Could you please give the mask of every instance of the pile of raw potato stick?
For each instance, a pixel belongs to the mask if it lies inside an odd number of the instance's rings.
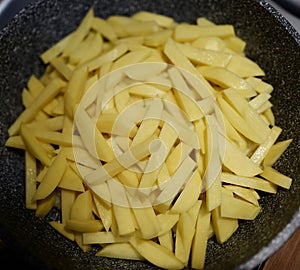
[[[197,269],[204,269],[207,240],[213,237],[219,243],[224,243],[238,228],[240,220],[254,220],[261,210],[259,198],[263,193],[276,193],[278,188],[290,189],[291,179],[272,167],[289,145],[291,140],[276,142],[283,129],[276,126],[270,99],[274,87],[262,80],[265,72],[244,54],[246,43],[236,35],[233,25],[217,25],[205,18],[198,18],[195,24],[175,22],[172,18],[144,11],[139,12],[130,17],[114,15],[105,20],[95,16],[91,8],[76,29],[39,56],[46,65],[44,74],[39,78],[32,74],[22,93],[24,110],[8,130],[7,146],[24,149],[26,170],[26,208],[35,210],[36,217],[44,217],[54,208],[61,210],[60,220],[50,222],[51,226],[71,241],[75,241],[84,252],[93,251],[98,256],[136,260],[146,260],[159,267],[167,269],[181,269],[187,266]]]

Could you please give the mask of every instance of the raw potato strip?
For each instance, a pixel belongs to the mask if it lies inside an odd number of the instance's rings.
[[[191,267],[195,269],[204,269],[205,262],[205,258],[207,246],[208,234],[211,216],[211,212],[206,210],[207,209],[204,203],[203,202],[198,213],[197,222],[195,228],[195,234],[193,240],[191,252]]]
[[[88,76],[87,69],[85,68],[79,68],[75,70],[74,71],[70,78],[70,80],[67,87],[66,88],[64,98],[64,108],[65,112],[71,119],[74,117],[74,113],[75,105],[80,102],[82,96],[84,91],[84,87],[86,83]]]
[[[174,38],[176,41],[183,42],[192,41],[198,38],[203,37],[215,36],[224,37],[234,36],[235,35],[233,26],[231,25],[221,25],[203,26],[191,25],[182,23],[182,24],[177,25],[174,32]]]
[[[54,79],[38,96],[35,100],[29,107],[25,109],[17,119],[10,127],[8,131],[10,136],[19,134],[18,133],[21,125],[21,123],[26,123],[30,122],[41,109],[48,103],[60,92],[62,87],[66,86],[65,82],[60,79]]]
[[[261,164],[267,154],[278,138],[282,131],[282,129],[276,126],[275,126],[273,127],[272,127],[270,135],[267,138],[261,145],[257,147],[254,153],[252,154],[250,159],[255,163],[259,165]]]
[[[51,157],[48,151],[44,148],[42,143],[39,141],[37,139],[31,131],[31,129],[26,126],[27,125],[22,124],[20,132],[21,133],[21,137],[27,150],[29,150],[33,156],[39,160],[43,165],[47,166],[51,166]]]
[[[159,14],[155,14],[150,12],[145,11],[141,11],[137,13],[136,13],[131,17],[134,19],[140,21],[155,21],[158,25],[162,27],[167,28],[171,27],[173,25],[174,21],[172,18]]]
[[[25,164],[26,168],[25,181],[26,181],[25,186],[25,200],[26,208],[29,209],[35,209],[37,208],[37,204],[35,198],[34,200],[34,195],[36,192],[36,177],[37,171],[36,160],[34,156],[29,152],[25,150]]]
[[[67,166],[67,162],[64,150],[61,150],[57,156],[55,158],[42,181],[38,187],[34,197],[37,200],[45,199],[47,196],[53,192],[59,183],[61,179],[62,178]]]
[[[74,33],[69,40],[68,40],[63,52],[63,56],[65,57],[70,55],[72,52],[79,44],[84,38],[87,34],[92,24],[94,16],[93,8],[91,8],[87,13]]]
[[[267,192],[272,193],[276,193],[277,190],[276,185],[270,182],[258,177],[243,177],[228,173],[223,172],[225,173],[221,173],[221,180],[222,182],[236,185],[244,187],[247,187]]]
[[[292,142],[292,138],[288,140],[282,141],[277,143],[272,146],[271,147],[269,151],[266,155],[264,159],[263,164],[265,166],[273,166],[275,163]]]
[[[107,245],[101,249],[96,253],[96,256],[100,256],[112,258],[126,259],[129,260],[145,260],[137,251],[131,244],[124,242],[125,243],[119,242],[121,243],[115,243]]]
[[[141,255],[143,257],[155,265],[165,269],[181,269],[185,266],[184,265],[179,259],[175,257],[174,253],[172,252],[168,249],[150,240],[146,240],[137,238],[132,238],[129,242]]]

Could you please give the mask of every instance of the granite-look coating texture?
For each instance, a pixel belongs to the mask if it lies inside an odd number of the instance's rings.
[[[277,124],[284,129],[280,140],[290,138],[294,141],[276,165],[279,170],[294,179],[291,189],[287,191],[280,189],[277,196],[262,194],[261,203],[263,210],[255,221],[240,222],[240,227],[230,240],[221,246],[212,239],[208,243],[206,269],[250,269],[256,266],[279,248],[300,223],[299,207],[300,203],[300,137],[299,133],[300,119],[300,36],[276,11],[263,1],[209,0],[162,1],[114,0],[68,0],[60,1],[51,0],[33,4],[19,14],[0,34],[0,183],[0,225],[10,233],[10,237],[16,241],[14,245],[16,256],[20,256],[26,249],[26,254],[35,254],[37,262],[32,258],[33,269],[56,269],[158,269],[147,263],[94,257],[94,251],[85,254],[74,244],[57,233],[47,224],[45,219],[36,218],[33,212],[24,208],[24,167],[23,152],[3,147],[7,137],[7,130],[23,109],[21,105],[21,91],[31,74],[41,75],[44,67],[37,56],[76,27],[89,8],[93,5],[96,15],[104,18],[113,14],[129,15],[139,10],[148,10],[172,16],[175,20],[193,22],[201,15],[216,22],[233,24],[238,35],[247,42],[247,55],[258,63],[266,72],[265,80],[271,83],[275,88],[272,99]]]

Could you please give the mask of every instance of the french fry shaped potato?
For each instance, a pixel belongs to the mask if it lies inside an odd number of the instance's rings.
[[[140,254],[143,257],[155,265],[162,268],[167,269],[181,269],[185,266],[184,265],[179,259],[175,257],[174,253],[173,253],[168,249],[150,240],[145,240],[137,238],[131,238],[130,243]]]

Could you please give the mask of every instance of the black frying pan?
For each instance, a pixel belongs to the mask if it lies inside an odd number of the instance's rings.
[[[247,42],[247,55],[258,63],[266,72],[265,80],[275,87],[272,99],[277,124],[284,129],[279,139],[293,138],[293,142],[276,165],[278,170],[294,179],[291,189],[288,191],[280,189],[277,195],[262,194],[261,203],[263,210],[256,220],[241,222],[238,231],[222,246],[212,239],[208,244],[206,265],[208,269],[251,269],[256,266],[279,248],[300,224],[300,148],[300,136],[299,132],[300,118],[300,35],[273,8],[263,1],[245,0],[241,1],[231,0],[187,0],[183,1],[159,0],[146,1],[130,0],[125,1],[117,0],[70,0],[58,1],[50,0],[40,2],[29,6],[15,17],[9,25],[0,32],[0,183],[0,214],[1,232],[11,244],[6,247],[13,251],[14,258],[11,264],[25,255],[33,269],[107,269],[157,269],[148,263],[94,257],[94,252],[84,254],[78,247],[61,236],[48,225],[47,221],[55,218],[57,213],[53,211],[46,219],[36,218],[33,212],[25,209],[24,198],[24,161],[23,152],[3,147],[7,137],[7,130],[23,109],[21,104],[21,91],[31,74],[41,75],[44,67],[39,59],[38,55],[65,35],[76,28],[81,19],[90,7],[94,7],[96,15],[104,18],[113,14],[129,15],[139,10],[147,10],[168,15],[179,21],[195,22],[196,17],[204,16],[218,23],[233,24],[238,35]]]

